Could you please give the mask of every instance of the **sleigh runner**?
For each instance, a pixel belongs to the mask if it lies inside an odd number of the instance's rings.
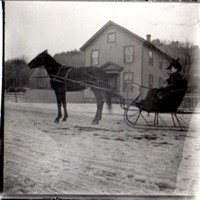
[[[98,124],[99,120],[101,120],[104,98],[110,107],[111,101],[111,96],[114,95],[119,97],[120,105],[124,112],[124,119],[127,124],[132,127],[141,128],[163,128],[161,129],[172,128],[178,130],[184,130],[188,128],[188,124],[184,120],[182,116],[189,114],[194,114],[194,112],[186,112],[178,110],[179,107],[185,95],[187,87],[187,81],[182,80],[182,84],[181,88],[168,90],[167,92],[161,91],[157,94],[156,98],[148,98],[148,93],[146,98],[141,101],[140,99],[143,86],[137,84],[133,84],[133,87],[139,89],[139,94],[131,103],[127,105],[124,98],[110,87],[106,73],[100,69],[95,67],[81,67],[77,68],[69,66],[64,66],[58,63],[45,51],[44,51],[29,63],[29,66],[32,68],[38,67],[44,65],[49,75],[52,89],[54,89],[57,98],[58,110],[58,115],[54,122],[58,122],[61,117],[61,103],[63,104],[64,112],[64,116],[63,121],[65,121],[68,116],[66,108],[65,92],[70,91],[80,91],[89,88],[93,91],[96,98],[97,104],[97,111],[93,123]],[[37,62],[39,58],[40,62]],[[103,92],[106,95],[102,95]],[[40,56],[42,58],[40,61]],[[46,59],[46,62],[43,61]]]
[[[160,96],[159,97],[157,102],[145,102],[149,100],[145,99],[142,101],[138,102],[138,100],[140,96],[142,88],[143,87],[139,86],[140,93],[128,106],[124,108],[124,119],[127,124],[132,127],[143,128],[159,128],[166,129],[170,128],[176,130],[184,130],[188,128],[188,123],[184,120],[184,116],[189,114],[193,114],[195,112],[185,112],[178,109],[181,104],[186,92],[186,89],[170,91],[169,95],[164,97]]]

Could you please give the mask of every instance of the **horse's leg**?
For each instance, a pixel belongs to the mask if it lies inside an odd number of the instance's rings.
[[[62,121],[66,121],[68,117],[67,109],[66,98],[65,92],[63,92],[62,97],[62,101],[64,112],[64,116],[62,120]]]
[[[95,117],[93,121],[92,120],[92,124],[98,124],[99,122],[100,119],[101,121],[102,115],[103,105],[104,103],[101,93],[99,90],[92,89],[92,90],[94,93],[96,100],[97,105],[97,109]]]
[[[58,113],[56,118],[54,122],[58,123],[60,118],[62,117],[61,106],[61,94],[59,92],[55,91],[57,101]]]

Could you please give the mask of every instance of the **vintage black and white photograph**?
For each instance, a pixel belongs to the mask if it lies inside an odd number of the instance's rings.
[[[88,1],[4,1],[4,81],[2,90],[4,95],[4,136],[3,195],[95,195],[172,196],[200,198],[200,108],[198,104],[200,93],[199,85],[200,81],[200,15],[200,6],[196,3],[109,2],[101,1],[92,2]]]

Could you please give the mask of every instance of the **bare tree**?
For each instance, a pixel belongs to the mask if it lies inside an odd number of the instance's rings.
[[[200,79],[200,71],[199,67],[200,57],[200,50],[198,46],[196,46],[189,42],[182,43],[177,41],[170,41],[172,42],[166,41],[159,41],[155,40],[155,45],[163,51],[169,55],[174,59],[179,59],[179,62],[183,65],[182,74],[184,78],[184,79],[188,80],[188,89],[189,91],[196,90],[198,87],[198,83]]]
[[[20,88],[27,87],[29,84],[29,78],[30,72],[29,68],[28,68],[25,60],[23,59],[12,59],[14,60],[10,60],[6,62],[5,63],[5,83],[5,88],[3,88],[14,92],[16,90]]]

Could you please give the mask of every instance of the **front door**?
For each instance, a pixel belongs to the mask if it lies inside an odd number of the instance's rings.
[[[112,74],[108,74],[109,82],[110,85],[113,91],[117,93],[119,92],[119,74],[115,73],[110,73]],[[117,97],[114,93],[113,96],[112,94],[113,98]]]

